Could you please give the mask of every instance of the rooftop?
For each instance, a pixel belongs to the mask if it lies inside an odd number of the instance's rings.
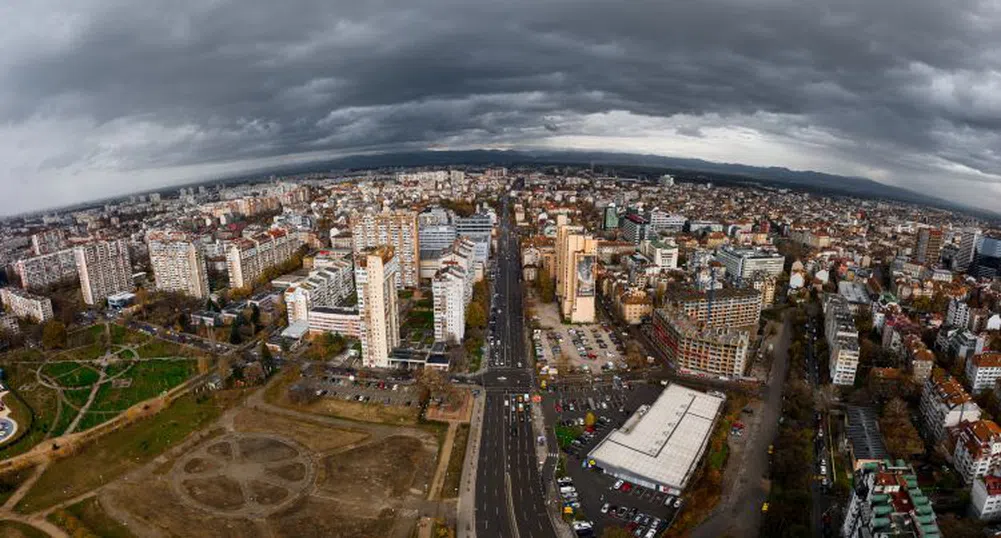
[[[665,389],[654,403],[647,407],[639,409],[621,428],[614,430],[592,450],[589,457],[661,484],[683,489],[702,456],[716,416],[723,403],[723,398],[693,390],[673,383]]]

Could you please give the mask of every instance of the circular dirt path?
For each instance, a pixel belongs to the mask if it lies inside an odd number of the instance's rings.
[[[316,469],[307,449],[291,439],[277,435],[258,433],[229,433],[220,438],[211,440],[180,459],[171,470],[170,481],[179,498],[187,505],[219,516],[239,518],[264,518],[309,493],[315,479]]]

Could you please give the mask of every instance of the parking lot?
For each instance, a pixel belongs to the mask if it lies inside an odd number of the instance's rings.
[[[679,499],[667,494],[621,481],[597,468],[589,466],[587,455],[608,433],[622,425],[639,406],[652,403],[662,391],[661,386],[617,381],[607,383],[557,383],[550,386],[544,397],[543,404],[548,424],[554,424],[564,433],[570,430],[580,433],[566,448],[567,459],[566,470],[576,493],[572,497],[564,498],[564,505],[579,511],[594,524],[594,533],[599,536],[603,529],[610,526],[627,527],[635,537],[659,536],[670,524],[681,507],[675,505]],[[584,422],[589,410],[597,417],[592,432],[585,431]]]
[[[315,391],[317,395],[326,398],[336,398],[348,401],[375,403],[408,407],[419,404],[415,384],[375,379],[376,380],[359,379],[352,376],[328,375],[314,375],[304,376],[301,383],[309,389]]]
[[[542,311],[539,320],[541,327],[532,333],[536,357],[551,367],[560,365],[560,358],[565,355],[569,360],[569,366],[575,371],[596,372],[611,369],[622,369],[626,367],[624,359],[624,348],[621,335],[615,332],[614,326],[607,324],[580,324],[569,326],[561,323],[555,310],[555,305],[542,305],[539,310]]]

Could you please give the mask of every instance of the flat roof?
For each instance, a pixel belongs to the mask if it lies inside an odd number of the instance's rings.
[[[683,489],[703,454],[717,414],[725,398],[697,391],[672,383],[666,388],[652,405],[641,407],[621,428],[614,430],[591,451],[589,458],[596,460],[600,465],[614,467],[663,485]]]
[[[854,455],[857,460],[881,460],[889,457],[878,424],[878,416],[872,408],[855,406],[846,406],[847,426],[846,431],[848,439],[852,446]]]

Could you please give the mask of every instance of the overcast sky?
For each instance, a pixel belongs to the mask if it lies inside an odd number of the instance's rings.
[[[4,0],[0,5],[0,142],[0,214],[15,213],[297,161],[358,152],[429,148],[569,148],[651,153],[757,165],[774,165],[861,176],[991,210],[1001,207],[1001,2],[956,0],[865,0],[834,2],[803,0],[574,0],[241,0]]]

